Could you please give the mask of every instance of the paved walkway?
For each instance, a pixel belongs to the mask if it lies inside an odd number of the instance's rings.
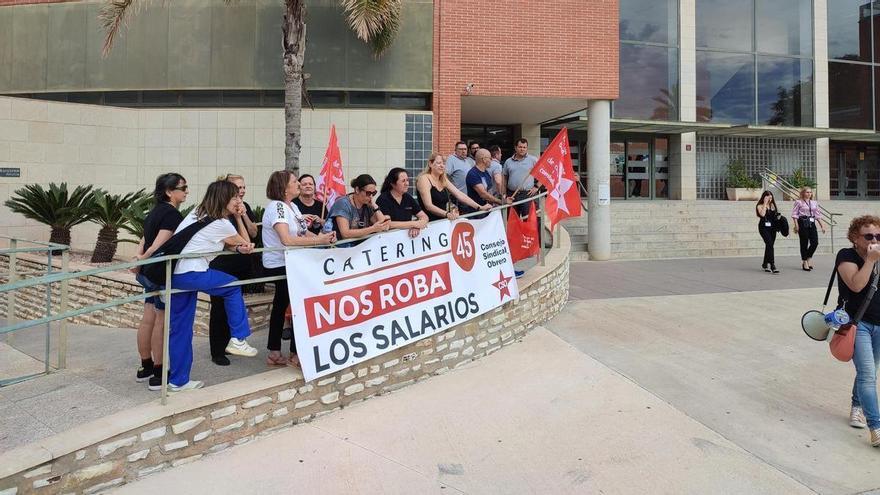
[[[868,447],[865,430],[850,429],[847,419],[853,367],[833,360],[824,345],[807,339],[798,326],[801,312],[820,303],[831,260],[818,258],[816,272],[795,271],[797,260],[779,260],[784,272],[776,276],[760,272],[756,259],[738,259],[595,263],[573,264],[571,300],[561,315],[509,348],[463,368],[280,433],[147,478],[117,491],[133,495],[185,489],[189,493],[448,493],[854,493],[880,490],[880,451]]]

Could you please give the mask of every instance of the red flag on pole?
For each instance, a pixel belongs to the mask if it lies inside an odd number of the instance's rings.
[[[335,129],[335,125],[331,125],[330,140],[322,163],[322,167],[316,181],[316,190],[315,195],[318,200],[323,202],[328,210],[336,199],[346,194],[346,187],[343,174],[340,151],[338,145],[337,137]]]
[[[567,134],[567,129],[563,128],[557,135],[529,173],[545,186],[549,193],[546,199],[545,206],[551,229],[561,220],[568,217],[576,217],[581,215],[581,203],[570,156],[570,151]]]
[[[512,261],[516,262],[530,257],[537,256],[539,251],[538,230],[535,202],[530,202],[529,211],[527,219],[523,221],[513,207],[508,209],[508,218],[507,235]]]

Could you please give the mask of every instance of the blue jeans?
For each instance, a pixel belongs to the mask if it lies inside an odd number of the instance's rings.
[[[238,279],[228,274],[209,268],[206,272],[189,272],[172,276],[172,288],[190,291],[175,294],[171,296],[169,344],[169,383],[179,386],[185,385],[190,379],[190,374],[193,358],[192,342],[193,328],[198,292],[203,292],[212,296],[222,297],[227,316],[231,336],[241,340],[247,338],[250,334],[247,311],[239,286],[229,287],[220,287]]]
[[[855,339],[853,360],[856,370],[856,375],[852,395],[852,406],[862,406],[869,429],[875,429],[880,428],[880,408],[878,408],[877,383],[877,371],[880,360],[880,325],[863,322],[859,322]]]

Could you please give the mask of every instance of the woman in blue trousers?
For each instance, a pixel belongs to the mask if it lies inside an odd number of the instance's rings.
[[[231,354],[243,356],[256,356],[257,350],[245,341],[250,334],[247,312],[239,286],[222,287],[238,279],[228,274],[208,267],[215,255],[209,255],[225,249],[243,254],[252,253],[255,244],[250,243],[242,217],[246,213],[236,185],[224,180],[210,184],[200,205],[180,223],[175,233],[179,233],[196,222],[205,222],[204,226],[188,241],[180,254],[205,253],[204,257],[180,259],[177,263],[171,279],[172,288],[187,291],[172,295],[170,309],[169,358],[169,389],[174,392],[201,388],[204,384],[200,381],[189,379],[193,356],[192,344],[193,326],[198,292],[221,297],[227,314],[231,338],[225,350]],[[236,226],[230,221],[229,217],[234,218]]]
[[[857,326],[854,344],[853,362],[856,369],[856,376],[853,388],[850,416],[850,426],[857,428],[868,428],[870,433],[869,441],[873,447],[880,447],[880,410],[878,406],[877,383],[877,372],[880,361],[880,294],[875,294],[867,304],[866,309]],[[880,218],[871,214],[852,219],[848,232],[848,239],[853,243],[853,247],[842,249],[837,255],[836,265],[838,274],[839,302],[842,302],[847,313],[854,319],[864,303],[875,277],[875,266],[880,260]]]

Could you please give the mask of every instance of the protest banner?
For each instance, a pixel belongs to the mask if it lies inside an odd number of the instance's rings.
[[[409,238],[407,230],[398,230],[374,236],[355,247],[324,249],[299,249],[286,251],[287,278],[293,312],[295,338],[304,376],[307,382],[444,331],[517,298],[519,294],[500,212],[496,211],[479,220],[465,219],[432,222],[415,238]]]

